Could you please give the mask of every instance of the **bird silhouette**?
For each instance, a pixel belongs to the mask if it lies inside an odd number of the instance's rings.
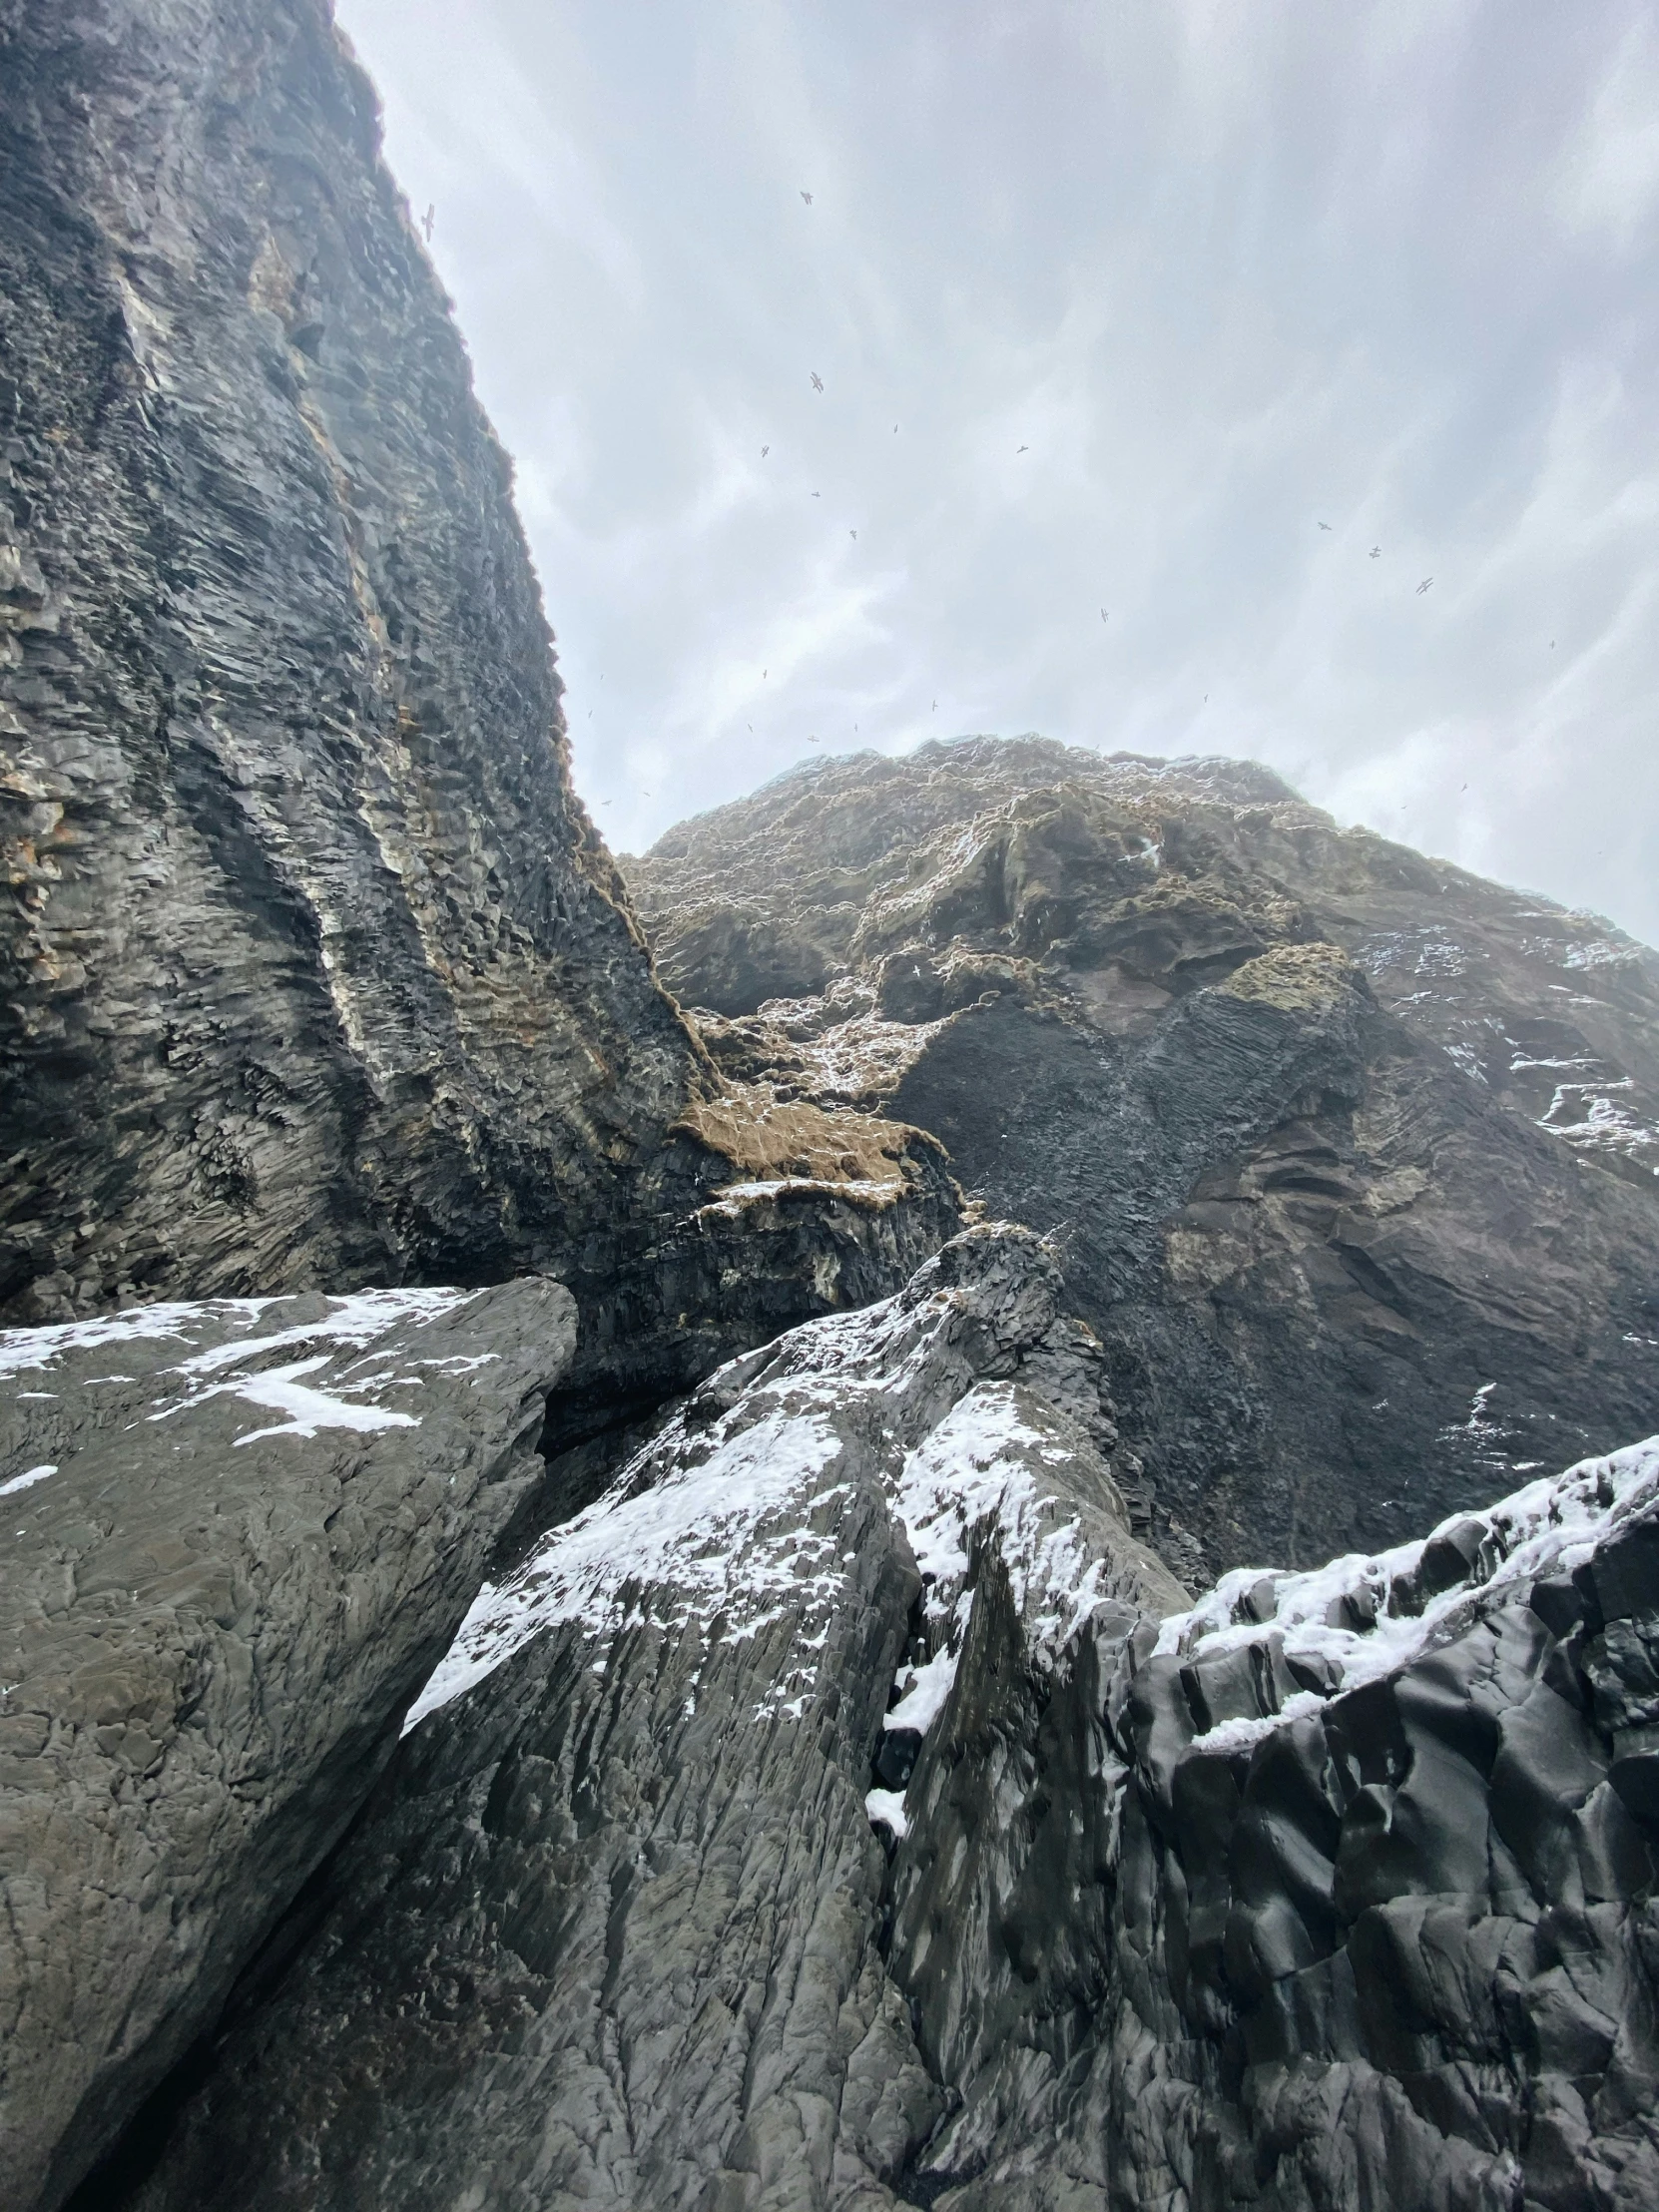
[[[937,703],[935,699],[932,703],[932,711],[936,712]]]
[[[767,675],[767,671],[764,667],[763,672],[763,680],[766,680]]]
[[[855,542],[857,535],[857,533],[855,529],[849,529],[849,535]]]
[[[1374,560],[1380,557],[1382,550],[1380,546],[1375,546],[1370,550],[1369,558]]]
[[[1109,621],[1108,611],[1101,607],[1100,612],[1103,625]]]
[[[422,227],[426,241],[429,246],[432,236],[435,217],[435,204],[430,204],[422,220]]]
[[[761,449],[761,454],[764,459],[769,453],[770,449],[769,445],[763,445]]]
[[[1332,530],[1332,526],[1328,522],[1320,521],[1318,525],[1319,529],[1328,532]]]
[[[1421,582],[1416,588],[1416,595],[1420,596],[1426,593],[1431,586],[1434,579],[1430,577]]]
[[[816,391],[822,393],[825,387],[822,379],[816,371],[811,373],[811,381]]]
[[[811,206],[813,202],[813,193],[802,189],[801,196],[805,204]]]
[[[821,497],[821,493],[815,490],[811,494],[812,497],[816,499]]]
[[[899,427],[896,423],[893,426],[893,433],[896,435]]]
[[[1017,454],[1023,454],[1029,450],[1028,445],[1023,444],[1017,449]]]

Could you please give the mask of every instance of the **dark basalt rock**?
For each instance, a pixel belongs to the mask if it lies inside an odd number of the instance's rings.
[[[620,1470],[602,1503],[548,1536],[481,1606],[374,1802],[328,1874],[332,1908],[276,1994],[232,2026],[135,2204],[194,2208],[450,2204],[806,2207],[886,2204],[950,2098],[918,2053],[911,2010],[885,1973],[880,1944],[885,1860],[864,1808],[889,1685],[914,1637],[922,1585],[899,1517],[914,1461],[952,1433],[991,1432],[1047,1493],[1003,1539],[1026,1602],[1009,1614],[1013,1644],[1052,1639],[1045,1549],[1075,1532],[1125,1619],[1182,1594],[1132,1536],[1091,1432],[1103,1428],[1097,1354],[1055,1310],[1056,1274],[1028,1234],[978,1231],[950,1246],[888,1307],[809,1326],[717,1377]]]
[[[73,0],[48,8],[0,0],[0,814],[11,893],[0,941],[0,1319],[49,1322],[150,1298],[558,1273],[577,1293],[584,1332],[571,1389],[660,1400],[735,1349],[819,1310],[892,1290],[958,1223],[947,1175],[925,1148],[906,1163],[893,1220],[836,1199],[795,1207],[797,1235],[746,1239],[689,1223],[735,1171],[682,1118],[721,1087],[697,1038],[659,987],[617,871],[573,792],[550,635],[511,497],[511,468],[475,401],[460,335],[379,153],[376,104],[318,0]]]
[[[0,2196],[17,2208],[60,2203],[223,2005],[234,1980],[350,1821],[393,1752],[403,1712],[457,1628],[498,1538],[539,1483],[546,1396],[572,1361],[574,1304],[560,1285],[533,1280],[473,1293],[390,1293],[141,1310],[110,1321],[0,1335],[0,1470],[6,1565],[0,1584]]]
[[[1659,958],[1606,926],[1331,822],[1250,764],[1106,758],[1042,741],[969,739],[893,760],[867,755],[814,764],[672,831],[624,870],[668,972],[687,1001],[734,1013],[704,1026],[723,1067],[806,1098],[886,1111],[942,1139],[970,1197],[1065,1240],[1069,1302],[1106,1340],[1124,1434],[1146,1467],[1137,1510],[1189,1575],[1265,1554],[1310,1564],[1351,1546],[1394,1541],[1503,1487],[1520,1469],[1611,1446],[1659,1425]],[[750,962],[769,914],[779,944],[810,939],[830,981],[814,995],[758,1005],[715,924],[721,903],[741,917]]]
[[[109,2201],[157,2212],[400,2204],[850,2206],[946,2204],[954,2212],[1119,2212],[1150,2203],[1353,2212],[1383,2203],[1475,2209],[1646,2205],[1659,2178],[1659,2014],[1652,1997],[1659,1829],[1659,1445],[1592,1462],[1402,1548],[1303,1575],[1241,1570],[1191,1607],[1127,1527],[1098,1347],[1058,1314],[1059,1274],[1027,1234],[977,1229],[927,1265],[899,1301],[801,1330],[716,1377],[619,1465],[599,1502],[547,1533],[475,1608],[364,1818],[329,1866],[280,1978],[227,2017],[170,2127],[110,2183]]]

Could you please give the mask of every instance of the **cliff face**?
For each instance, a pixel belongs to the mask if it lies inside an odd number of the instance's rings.
[[[625,868],[663,965],[727,1068],[813,1098],[889,1112],[938,1135],[969,1194],[1062,1240],[1071,1304],[1106,1337],[1125,1437],[1145,1463],[1140,1520],[1194,1576],[1261,1555],[1310,1564],[1347,1547],[1395,1541],[1566,1449],[1601,1450],[1659,1422],[1659,958],[1602,925],[1332,823],[1264,770],[1237,763],[1109,760],[1039,741],[968,740],[894,761],[867,756],[815,765],[674,830]]]
[[[1659,1444],[1561,1466],[1659,1426],[1659,965],[1604,927],[1334,826],[1260,769],[977,742],[820,765],[673,833],[628,871],[681,1007],[661,989],[621,879],[570,793],[554,666],[501,455],[471,397],[460,343],[377,154],[372,99],[316,0],[0,0],[0,789],[11,890],[0,1058],[0,1312],[38,1325],[0,1333],[0,2195],[30,2212],[555,2212],[555,2208],[1265,2212],[1638,2212],[1659,2198]]]
[[[149,1307],[105,1320],[0,1335],[0,1456],[7,1533],[0,1596],[0,2172],[8,2205],[60,2200],[218,2013],[237,1974],[334,1841],[394,1751],[402,1713],[459,1624],[496,1541],[542,1479],[538,1442],[548,1392],[569,1366],[576,1334],[573,1301],[560,1285],[535,1279],[472,1293],[423,1291]]]

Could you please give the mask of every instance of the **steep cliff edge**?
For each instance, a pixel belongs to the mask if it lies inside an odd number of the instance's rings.
[[[667,833],[649,855],[622,861],[667,979],[694,1006],[724,1067],[802,1098],[890,1113],[941,1138],[969,1194],[1064,1241],[1069,1301],[1105,1338],[1125,1438],[1146,1465],[1134,1508],[1189,1577],[1265,1554],[1308,1565],[1353,1546],[1394,1542],[1540,1464],[1613,1445],[1659,1422],[1659,957],[1601,924],[1334,823],[1250,763],[1106,758],[1039,740],[975,740],[814,764]]]
[[[0,808],[8,874],[0,1044],[0,1317],[55,1321],[131,1299],[560,1273],[583,1305],[584,1357],[603,1339],[644,1395],[684,1385],[737,1342],[830,1304],[891,1289],[954,1223],[946,1179],[924,1150],[890,1166],[894,1192],[920,1183],[925,1227],[846,1196],[812,1253],[763,1237],[736,1274],[773,1271],[770,1318],[718,1313],[734,1256],[685,1226],[698,1205],[751,1172],[682,1122],[719,1081],[657,982],[615,869],[572,791],[550,637],[511,498],[511,471],[473,396],[462,340],[379,155],[376,104],[318,0],[74,0],[49,10],[5,0],[0,16]],[[652,1305],[666,1267],[714,1341],[683,1357],[662,1345],[679,1315]],[[814,1289],[813,1261],[846,1268],[840,1291]]]

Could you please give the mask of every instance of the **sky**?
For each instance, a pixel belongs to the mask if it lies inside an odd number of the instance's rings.
[[[1255,757],[1336,815],[1659,938],[1659,10],[1636,0],[337,0],[337,14],[382,95],[388,159],[417,216],[434,209],[431,252],[471,350],[479,394],[515,462],[519,505],[558,642],[578,787],[615,850],[641,850],[667,828],[825,751],[903,752],[932,736],[1033,732],[1100,750]]]

